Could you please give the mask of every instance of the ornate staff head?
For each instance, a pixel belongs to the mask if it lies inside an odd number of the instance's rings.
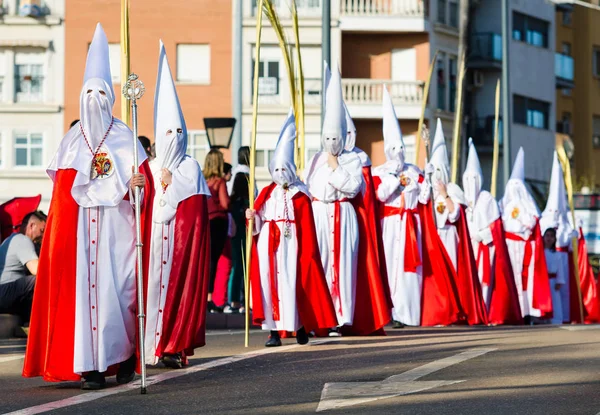
[[[132,100],[134,101],[139,99],[143,96],[145,92],[145,88],[144,84],[135,73],[129,74],[129,76],[127,81],[122,89],[123,96],[128,100]]]

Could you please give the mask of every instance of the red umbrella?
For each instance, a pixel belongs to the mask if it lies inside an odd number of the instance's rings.
[[[0,240],[4,240],[13,233],[18,231],[21,224],[26,215],[38,209],[41,199],[41,194],[33,197],[19,197],[11,199],[0,206]]]

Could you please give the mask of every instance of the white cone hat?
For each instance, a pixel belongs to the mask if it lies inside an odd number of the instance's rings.
[[[345,104],[344,104],[347,133],[345,148],[347,151],[351,151],[355,148],[356,144],[356,135],[357,131],[350,114]]]
[[[567,203],[567,199],[562,168],[558,159],[557,154],[555,150],[553,157],[553,161],[548,200],[540,220],[540,224],[543,233],[550,228],[558,228],[559,222],[559,217],[566,214],[568,210]]]
[[[471,137],[468,142],[469,146],[468,156],[465,170],[463,176],[468,175],[477,176],[483,183],[483,175],[480,163],[476,149]]]
[[[287,183],[290,184],[294,182],[296,178],[296,167],[294,162],[296,131],[295,119],[293,109],[290,110],[282,128],[280,134],[273,156],[269,164],[269,170],[275,182],[279,184]],[[275,169],[285,169],[285,172],[276,173]]]
[[[441,121],[438,117],[434,139],[432,143],[431,159],[429,162],[435,167],[436,173],[435,172],[437,178],[445,183],[448,183],[450,178],[450,168],[447,149]]]
[[[114,105],[115,95],[112,84],[112,78],[110,68],[109,51],[108,40],[101,24],[99,22],[96,27],[94,35],[88,51],[84,76],[84,84],[88,81],[95,78],[103,80],[107,84],[111,94],[110,100]]]
[[[321,143],[323,148],[327,148],[325,138],[336,138],[337,143],[333,152],[338,156],[344,150],[346,138],[346,117],[343,100],[340,74],[339,69],[333,72],[326,93],[326,100],[325,113],[323,125]]]
[[[156,149],[156,156],[162,167],[168,169],[172,172],[179,164],[185,156],[187,149],[187,129],[168,61],[164,44],[160,40],[159,49],[159,61],[154,106],[154,130]],[[181,134],[177,131],[181,129]],[[167,134],[168,130],[172,133]]]
[[[331,77],[331,72],[329,67],[326,61],[323,61],[323,87],[322,91],[323,107],[325,107],[326,103],[326,96],[328,87]]]
[[[391,96],[386,86],[383,86],[382,107],[384,150],[387,161],[395,160],[394,161],[404,160],[405,151],[405,147],[399,122],[396,114]]]
[[[467,163],[463,176],[463,189],[467,203],[472,207],[475,205],[482,188],[483,180],[483,176],[477,152],[474,144],[472,138],[469,138],[469,147]]]
[[[524,155],[524,151],[522,147],[520,147],[516,158],[513,167],[511,174],[510,179],[519,180],[525,182],[525,176]]]

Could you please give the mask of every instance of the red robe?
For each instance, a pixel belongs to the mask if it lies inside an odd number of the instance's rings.
[[[457,264],[456,281],[462,308],[466,315],[468,324],[472,325],[487,324],[488,321],[486,309],[479,280],[476,261],[473,250],[464,207],[460,211],[460,218],[453,224],[457,228],[459,243],[457,254]]]
[[[553,308],[551,291],[545,256],[543,239],[538,221],[533,231],[532,237],[535,242],[535,250],[534,257],[535,263],[533,296],[532,307],[541,311],[541,319],[551,319],[553,314],[552,312]]]
[[[421,204],[418,205],[422,228],[423,278],[421,322],[421,326],[446,326],[457,323],[464,323],[466,318],[462,309],[456,284],[456,274],[451,261],[438,234],[433,218],[431,201],[425,205]]]
[[[570,316],[571,323],[581,323],[580,310],[579,306],[580,298],[583,300],[583,307],[584,323],[588,324],[600,322],[600,304],[598,298],[596,283],[588,256],[587,248],[582,229],[580,228],[578,242],[578,266],[581,294],[581,298],[575,281],[573,253],[569,251],[569,260],[570,274],[569,278]]]
[[[13,233],[18,231],[18,228],[26,215],[38,209],[41,199],[41,195],[31,197],[19,197],[11,199],[0,206],[0,242],[9,237]]]
[[[365,182],[365,194],[359,193],[351,202],[356,212],[359,232],[359,245],[357,270],[356,293],[353,326],[343,329],[344,334],[355,335],[386,334],[379,332],[391,319],[391,310],[393,306],[390,294],[383,248],[382,232],[373,179],[370,166],[365,166],[362,171]]]
[[[56,173],[51,204],[45,230],[35,287],[29,334],[23,371],[23,377],[43,376],[45,381],[79,381],[81,376],[73,372],[76,294],[77,232],[79,206],[70,194],[77,171],[73,169],[63,169]],[[142,210],[142,236],[144,243],[144,267],[147,275],[148,256],[150,245],[151,209],[154,190],[152,175],[146,160],[140,167],[140,173],[145,174],[146,180]]]
[[[296,233],[298,241],[296,291],[296,296],[299,318],[307,333],[314,330],[331,328],[337,326],[337,318],[322,265],[318,246],[311,201],[309,197],[299,190],[292,198],[296,228]],[[265,319],[265,312],[263,307],[260,280],[260,267],[257,249],[258,236],[254,236],[252,246],[252,259],[250,273],[250,278],[252,290],[252,309],[253,323],[260,326]],[[272,183],[264,188],[256,200],[254,208],[258,212],[270,196],[276,184]]]
[[[519,299],[513,271],[506,242],[505,234],[501,218],[498,218],[490,227],[493,239],[493,243],[495,250],[495,257],[492,272],[494,275],[494,283],[491,294],[490,307],[488,314],[488,320],[490,324],[499,325],[516,325],[523,324],[523,319],[521,313]],[[480,249],[490,248],[489,247],[480,245]]]
[[[173,255],[172,264],[163,316],[162,335],[156,350],[156,355],[172,354],[184,351],[186,357],[193,355],[194,348],[205,346],[206,306],[208,291],[208,278],[210,266],[210,230],[208,217],[207,196],[199,194],[189,197],[178,204],[175,221]]]

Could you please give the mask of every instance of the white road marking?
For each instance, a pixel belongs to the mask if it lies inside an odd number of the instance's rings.
[[[420,378],[435,372],[496,350],[496,348],[475,348],[456,355],[429,363],[398,375],[392,376],[380,382],[350,382],[328,383],[324,386],[319,404],[316,411],[319,412],[339,408],[346,407],[388,398],[405,395],[443,386],[464,382],[463,380],[446,381],[442,380],[432,381],[416,381]]]
[[[267,348],[211,361],[195,366],[191,366],[184,369],[170,371],[154,376],[146,378],[148,387],[164,381],[226,365],[253,358],[268,354],[285,352],[300,347],[306,347],[308,346],[292,345],[275,348]],[[92,401],[113,395],[134,390],[139,390],[140,386],[140,381],[139,379],[129,384],[115,387],[98,392],[93,392],[85,393],[72,397],[11,412],[3,415],[33,415]],[[333,341],[329,339],[310,341],[309,345],[319,345],[331,342]],[[149,388],[148,393],[152,393],[152,389]]]
[[[8,362],[10,361],[19,360],[24,358],[24,355],[22,354],[18,355],[16,355],[0,356],[0,363]]]
[[[592,330],[596,330],[600,329],[600,325],[596,324],[592,325],[565,325],[558,327],[561,329],[569,331],[577,331]]]

